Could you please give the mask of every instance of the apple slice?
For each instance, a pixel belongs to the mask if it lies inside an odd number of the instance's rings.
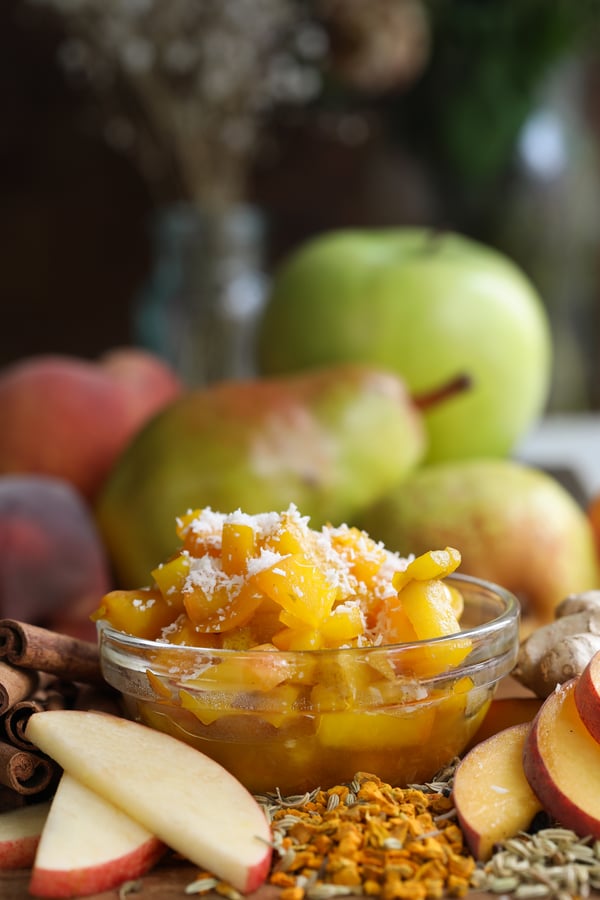
[[[41,833],[50,807],[49,801],[25,806],[16,809],[7,811],[0,814],[0,870],[29,868],[33,863]]]
[[[195,865],[210,871],[242,892],[254,891],[266,880],[272,853],[270,828],[262,808],[234,776],[203,753],[171,736],[135,722],[107,714],[75,710],[53,710],[36,713],[30,718],[26,731],[26,737],[76,779],[130,816]]]
[[[600,652],[596,652],[576,681],[574,692],[575,702],[579,716],[594,739],[600,744]]]
[[[576,678],[555,689],[544,702],[529,731],[524,745],[523,764],[526,777],[547,812],[564,826],[571,829],[581,836],[591,835],[600,839],[600,745],[590,733],[582,721],[575,702]]]
[[[39,897],[66,898],[84,896],[116,888],[127,880],[137,878],[149,870],[166,851],[165,844],[120,810],[64,772],[57,788],[39,843],[33,865],[29,888],[31,895]]]
[[[525,739],[530,727],[529,723],[520,723],[498,732],[470,750],[458,766],[454,776],[453,797],[459,822],[472,855],[483,862],[489,858],[496,843],[506,839],[527,828],[542,807],[526,779],[521,761]]]

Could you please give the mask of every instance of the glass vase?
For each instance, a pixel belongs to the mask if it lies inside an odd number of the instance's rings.
[[[134,313],[134,336],[137,343],[159,354],[171,364],[189,386],[198,386],[229,378],[248,378],[256,374],[254,350],[257,324],[265,300],[267,281],[264,265],[265,239],[265,221],[261,210],[249,205],[238,205],[219,211],[205,210],[186,203],[158,211],[153,230],[154,257],[150,275],[137,300]]]

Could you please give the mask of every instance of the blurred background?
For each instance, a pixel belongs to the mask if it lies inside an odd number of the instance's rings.
[[[554,330],[556,360],[550,410],[600,410],[600,3],[590,0],[171,0],[2,0],[0,7],[0,297],[4,321],[0,334],[0,364],[41,351],[93,357],[117,343],[155,343],[164,330],[166,283],[182,270],[183,248],[197,217],[202,219],[204,258],[222,254],[239,279],[230,306],[240,320],[257,311],[274,266],[302,240],[330,228],[417,224],[458,231],[502,249],[523,267],[543,295]]]

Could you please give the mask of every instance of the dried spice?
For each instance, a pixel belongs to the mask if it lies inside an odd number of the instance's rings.
[[[473,886],[497,894],[510,894],[517,900],[531,900],[535,898],[548,898],[552,900],[570,900],[574,897],[589,897],[592,890],[600,890],[600,841],[589,838],[582,838],[569,829],[558,827],[548,827],[540,830],[533,834],[523,833],[498,845],[489,861],[475,870],[472,879]]]
[[[448,779],[443,777],[431,784],[396,788],[367,773],[358,773],[350,783],[338,785],[326,790],[317,789],[300,796],[283,797],[277,792],[257,797],[271,823],[275,859],[268,882],[280,889],[280,900],[321,900],[352,895],[380,897],[384,900],[433,900],[446,896],[461,897],[467,893],[476,864],[465,848],[462,832],[455,821]],[[189,892],[202,893],[204,873]]]

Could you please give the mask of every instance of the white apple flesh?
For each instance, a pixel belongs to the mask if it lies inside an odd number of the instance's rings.
[[[523,755],[523,767],[528,781],[547,812],[564,826],[571,829],[581,836],[600,838],[600,745],[589,732],[580,718],[575,701],[576,678],[557,688],[544,702],[526,738]]]
[[[534,817],[543,808],[526,780],[521,760],[524,744],[530,723],[521,723],[504,729],[474,747],[463,759],[456,770],[453,787],[453,797],[460,825],[472,855],[479,860],[487,860],[491,855],[495,844],[513,836],[528,827]]]
[[[51,804],[46,802],[33,804],[16,809],[7,811],[0,814],[0,870],[6,870],[28,868],[32,865],[42,830]]]
[[[37,849],[28,890],[35,897],[67,898],[85,896],[115,888],[128,880],[138,878],[149,870],[167,850],[164,843],[120,810],[65,773],[59,783]]]
[[[266,880],[272,855],[271,832],[263,810],[242,784],[219,764],[197,750],[171,736],[135,722],[110,715],[78,710],[54,710],[33,714],[25,731],[27,738],[49,756],[57,761],[66,772],[127,814],[191,862],[210,871],[245,894],[256,889]]]

